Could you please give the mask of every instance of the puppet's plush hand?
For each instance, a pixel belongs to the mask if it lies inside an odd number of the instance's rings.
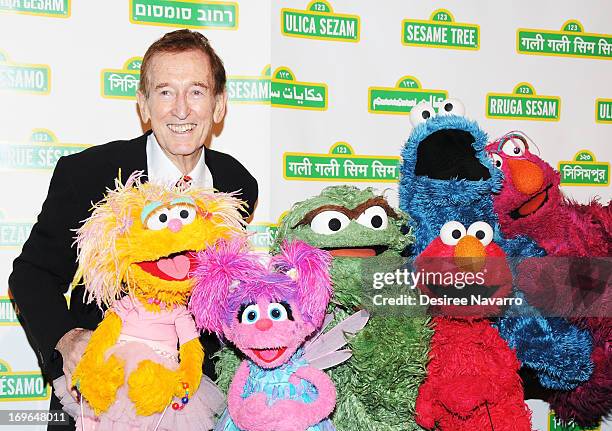
[[[128,381],[128,395],[134,404],[137,415],[148,416],[158,412],[162,412],[171,401],[179,385],[180,377],[178,373],[150,360],[146,360],[139,363],[137,369],[130,374]]]
[[[460,416],[466,416],[475,409],[486,402],[491,390],[488,382],[480,381],[472,376],[455,376],[447,382],[440,382],[437,388],[438,392],[437,396],[441,403],[450,411]]]
[[[272,406],[276,420],[274,429],[277,431],[304,431],[316,423],[320,422],[320,419],[313,422],[312,415],[307,411],[313,409],[306,404],[300,401],[288,400],[279,400]]]
[[[181,345],[179,351],[179,355],[181,359],[178,373],[179,375],[179,384],[175,391],[174,395],[179,398],[185,397],[185,388],[183,386],[184,382],[192,395],[197,392],[202,376],[202,364],[204,360],[204,352],[199,339],[195,338]]]
[[[304,431],[309,427],[319,422],[330,415],[334,408],[336,399],[336,392],[334,384],[328,376],[323,372],[311,366],[298,368],[288,380],[296,386],[302,385],[301,380],[305,380],[311,383],[316,389],[318,397],[314,402],[306,404],[300,401],[288,400],[279,400],[272,407],[278,420],[278,425],[277,429],[280,431]]]
[[[124,382],[124,374],[123,361],[112,354],[107,360],[103,360],[95,355],[90,353],[85,355],[77,366],[73,375],[73,384],[78,387],[81,394],[87,401],[93,409],[96,415],[105,412],[114,403],[117,390]]]
[[[228,407],[233,421],[239,428],[251,431],[263,431],[278,430],[273,425],[277,418],[273,412],[267,404],[267,398],[266,394],[260,392],[251,395],[245,399],[238,403],[232,403],[228,398]]]
[[[429,381],[425,381],[419,388],[417,397],[415,411],[416,409],[416,422],[422,427],[426,429],[433,429],[435,426],[434,398],[433,387]]]
[[[274,428],[272,424],[275,418],[273,413],[267,403],[267,395],[261,392],[252,394],[245,399],[242,397],[243,389],[249,374],[249,367],[247,362],[243,361],[236,372],[229,389],[228,396],[228,409],[233,421],[238,428],[251,431],[269,431]]]
[[[78,388],[82,396],[86,399],[97,415],[105,411],[114,403],[117,390],[124,382],[124,369],[122,360],[113,355],[105,360],[105,354],[108,349],[115,344],[120,332],[122,324],[121,319],[113,312],[109,311],[93,333],[88,344],[82,359],[77,366],[72,377],[72,384]]]

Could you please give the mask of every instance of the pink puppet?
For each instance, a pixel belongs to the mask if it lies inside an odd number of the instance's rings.
[[[518,285],[525,293],[530,303],[553,315],[572,317],[573,322],[592,333],[593,345],[591,358],[595,366],[593,374],[589,380],[571,391],[555,391],[548,400],[558,416],[565,422],[573,421],[582,426],[592,426],[612,411],[612,350],[609,345],[612,334],[612,321],[609,317],[612,297],[609,287],[610,270],[609,259],[612,253],[612,209],[609,204],[601,205],[595,198],[587,205],[578,204],[561,193],[559,173],[543,160],[530,152],[527,136],[520,132],[511,132],[485,147],[495,164],[504,174],[503,188],[499,194],[494,196],[494,205],[503,233],[508,237],[527,235],[546,251],[548,257],[529,260],[523,263],[519,276]]]
[[[273,257],[252,253],[247,250],[244,240],[230,242],[223,241],[199,254],[199,263],[196,273],[197,284],[190,303],[198,327],[215,332],[235,345],[246,357],[235,374],[228,393],[228,409],[217,425],[216,430],[250,431],[323,431],[336,429],[328,418],[335,406],[336,392],[333,383],[325,373],[310,364],[302,349],[304,342],[321,327],[324,321],[326,308],[332,293],[329,271],[331,258],[328,252],[320,250],[299,241],[284,244],[280,254]]]
[[[527,137],[520,132],[510,132],[494,142],[487,145],[486,150],[493,159],[495,166],[504,172],[503,190],[494,197],[494,208],[498,216],[503,234],[508,237],[527,235],[544,248],[548,255],[561,256],[610,256],[612,249],[612,209],[609,205],[603,206],[596,200],[592,200],[588,205],[581,205],[564,196],[559,188],[560,182],[560,174],[543,160],[530,152]]]

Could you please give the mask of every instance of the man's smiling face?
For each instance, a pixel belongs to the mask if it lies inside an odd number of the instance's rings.
[[[214,79],[208,56],[199,49],[175,53],[158,53],[151,60],[149,74],[148,97],[138,91],[138,102],[144,123],[150,120],[152,129],[159,144],[170,159],[192,155],[202,148],[211,133],[213,124],[222,121],[225,112],[226,94],[214,95]]]

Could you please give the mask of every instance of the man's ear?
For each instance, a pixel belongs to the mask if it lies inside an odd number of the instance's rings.
[[[138,89],[136,96],[139,110],[143,123],[148,123],[150,119],[150,114],[147,102],[147,97],[139,90]]]
[[[222,121],[226,111],[227,100],[228,96],[226,91],[223,91],[222,93],[215,96],[215,106],[213,115],[213,119],[214,123],[219,123]]]

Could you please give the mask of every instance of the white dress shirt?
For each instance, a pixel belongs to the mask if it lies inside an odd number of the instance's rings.
[[[166,155],[159,145],[153,133],[148,136],[146,145],[147,167],[147,175],[149,181],[162,184],[174,184],[183,177],[183,174]],[[196,187],[205,188],[213,188],[213,181],[211,172],[205,163],[205,147],[203,147],[199,160],[191,172],[187,174],[192,180],[192,185]]]

